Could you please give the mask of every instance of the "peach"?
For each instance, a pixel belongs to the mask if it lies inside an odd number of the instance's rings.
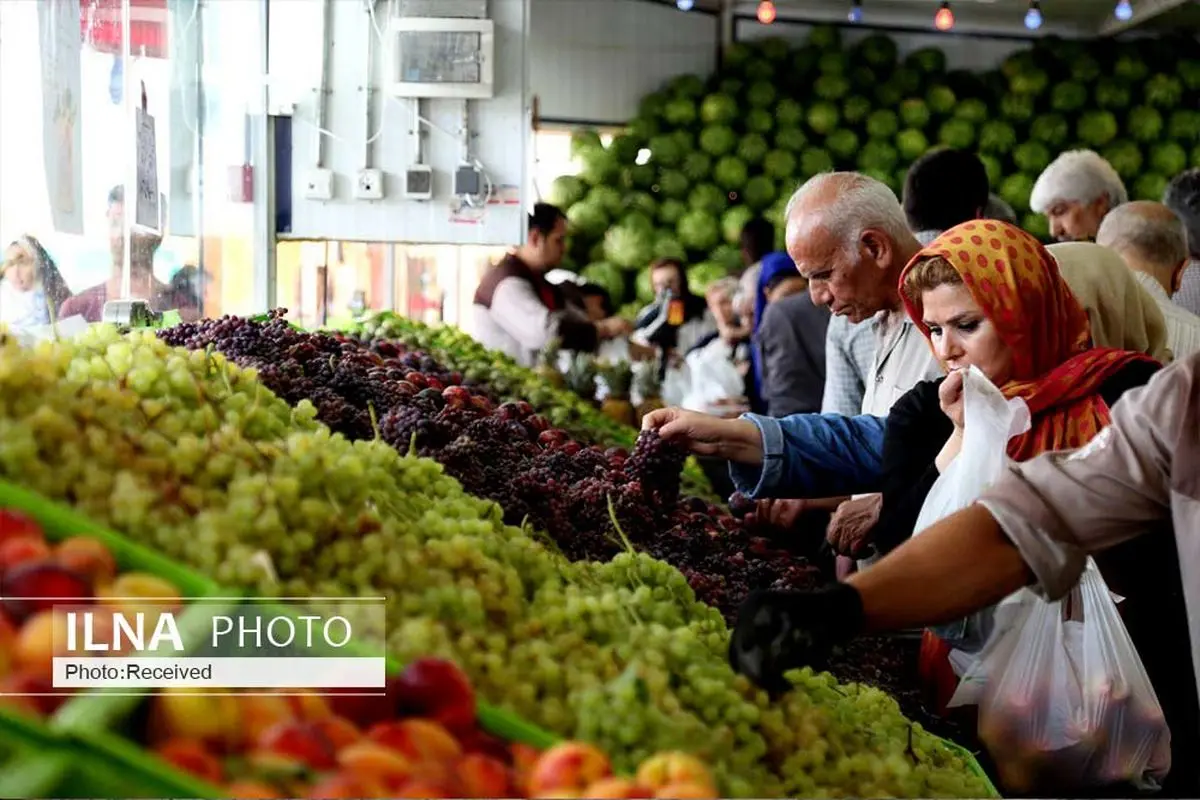
[[[627,778],[615,777],[607,777],[595,782],[588,786],[582,796],[596,800],[630,800],[636,798],[651,798],[652,792],[648,789]]]
[[[0,543],[12,538],[27,537],[39,539],[44,539],[44,533],[39,523],[24,513],[11,509],[0,509]]]
[[[523,795],[528,793],[528,781],[534,767],[541,756],[541,752],[532,746],[520,742],[511,744],[509,748],[514,774],[514,783],[519,792]]]
[[[315,769],[331,769],[337,766],[336,756],[333,746],[325,735],[311,723],[300,721],[286,721],[274,725],[262,734],[257,742],[257,748],[261,751],[284,756],[305,764]]]
[[[98,588],[96,592],[97,600],[100,604],[113,608],[130,617],[140,612],[146,615],[145,626],[152,631],[157,622],[157,612],[176,611],[182,608],[182,602],[178,589],[170,582],[149,573],[137,572],[128,572],[120,575],[109,585]]]
[[[372,786],[366,781],[355,776],[340,773],[325,776],[305,792],[305,797],[315,800],[335,800],[350,799],[357,800],[363,798],[380,796],[376,787]]]
[[[400,784],[398,788],[389,793],[389,797],[398,798],[451,798],[456,796],[452,788],[442,782],[418,778]]]
[[[285,695],[290,703],[297,718],[303,720],[314,720],[330,717],[333,713],[329,704],[324,697],[313,692],[301,691]]]
[[[0,572],[23,563],[48,559],[52,553],[49,546],[44,540],[31,537],[17,537],[0,542]]]
[[[543,753],[534,766],[529,778],[529,790],[534,796],[562,790],[578,793],[594,782],[611,774],[611,765],[606,755],[594,746],[580,742],[564,742],[555,745]]]
[[[199,741],[181,738],[167,741],[154,750],[160,757],[177,768],[210,782],[217,783],[223,779],[223,768],[220,760]]]
[[[373,740],[399,751],[414,762],[430,761],[437,763],[452,763],[462,756],[461,747],[455,738],[440,724],[425,719],[408,719],[400,721],[380,723],[370,729],[368,736]]]
[[[272,694],[239,694],[234,697],[239,709],[239,721],[244,740],[249,741],[257,741],[264,732],[272,726],[280,722],[295,719],[293,708],[283,696]]]
[[[513,796],[511,772],[505,764],[486,755],[471,752],[459,760],[455,768],[459,784],[463,791],[463,796],[483,798],[501,798]]]
[[[397,707],[400,715],[427,718],[437,722],[454,733],[460,733],[474,726],[476,719],[476,698],[469,679],[453,662],[436,658],[421,658],[410,663],[403,671],[395,683]]]
[[[224,788],[224,795],[234,800],[277,800],[288,796],[269,783],[263,781],[251,779],[241,779],[227,784]]]
[[[664,800],[715,800],[718,796],[716,790],[710,785],[694,782],[679,782],[665,785],[654,792],[654,797]]]
[[[0,614],[0,679],[8,674],[12,668],[15,660],[15,649],[18,634],[14,625],[10,623],[5,615]]]
[[[53,549],[53,557],[59,564],[76,573],[88,577],[95,587],[108,586],[114,580],[117,570],[116,560],[107,546],[97,539],[85,536],[77,536],[66,539]]]
[[[656,791],[667,785],[684,784],[694,784],[709,787],[710,794],[715,792],[715,783],[709,770],[701,760],[689,754],[680,752],[666,752],[655,755],[644,761],[637,770],[636,779],[638,783]]]
[[[64,612],[58,611],[47,610],[36,613],[19,629],[14,650],[14,661],[19,668],[33,672],[49,680],[53,678],[53,656],[58,655],[67,655],[67,619]]]
[[[413,776],[412,764],[399,752],[376,742],[365,740],[349,745],[337,753],[337,761],[342,768],[355,775],[365,777],[388,786],[397,785]]]
[[[73,573],[54,563],[33,561],[19,564],[5,571],[0,586],[0,592],[4,597],[3,605],[8,616],[18,624],[40,611],[63,605],[85,605],[92,601],[92,585],[82,577]]]
[[[243,732],[238,698],[231,696],[206,696],[187,689],[163,689],[153,698],[150,714],[148,739],[151,743],[183,738],[208,743],[223,752],[237,749],[243,738]]]
[[[335,752],[362,739],[364,735],[354,724],[340,717],[332,716],[311,721],[314,728],[321,732],[333,747]]]
[[[47,716],[54,713],[68,697],[50,694],[56,691],[49,677],[39,672],[26,670],[13,672],[0,680],[0,705],[20,710],[37,717]]]

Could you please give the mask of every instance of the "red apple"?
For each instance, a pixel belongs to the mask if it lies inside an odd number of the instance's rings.
[[[50,679],[37,670],[22,669],[13,672],[0,680],[0,705],[18,709],[37,717],[45,717],[53,714],[69,697],[50,694],[56,691]]]
[[[92,586],[87,580],[55,563],[41,563],[33,562],[18,565],[6,571],[0,581],[0,591],[4,596],[4,608],[9,617],[20,623],[39,611],[47,610],[57,605],[83,605],[91,602],[93,595]]]
[[[474,727],[476,720],[476,700],[473,689],[466,675],[453,662],[435,658],[423,658],[412,662],[402,672],[396,685],[398,711],[403,715],[432,719],[454,733],[466,732]]]
[[[368,728],[375,724],[393,718],[394,714],[393,710],[394,702],[390,685],[387,698],[362,694],[360,689],[323,689],[320,693],[325,699],[333,713],[363,728]]]
[[[0,541],[0,573],[21,564],[48,559],[51,553],[50,547],[44,540],[31,537],[17,537]]]
[[[0,509],[0,542],[13,538],[24,537],[30,537],[38,539],[44,539],[44,533],[39,523],[22,512],[10,509]]]

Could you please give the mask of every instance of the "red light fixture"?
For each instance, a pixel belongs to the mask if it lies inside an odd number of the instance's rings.
[[[774,22],[777,16],[776,12],[775,3],[771,0],[761,0],[757,8],[757,19],[761,24],[768,25]]]
[[[949,2],[943,2],[940,8],[936,13],[934,19],[934,25],[937,30],[942,31],[948,31],[952,29],[955,23],[955,18],[950,6]]]

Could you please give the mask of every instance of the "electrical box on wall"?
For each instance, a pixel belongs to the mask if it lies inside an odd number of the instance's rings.
[[[391,54],[387,89],[395,96],[413,98],[445,98],[490,99],[494,97],[494,23],[488,19],[400,17],[389,20],[389,35]]]
[[[433,175],[431,167],[424,165],[413,165],[407,168],[405,175],[405,187],[404,196],[411,200],[431,200],[433,196]]]

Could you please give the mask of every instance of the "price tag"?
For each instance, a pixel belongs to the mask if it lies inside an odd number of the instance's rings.
[[[134,224],[138,227],[155,233],[159,232],[160,218],[155,120],[145,108],[137,108],[136,113],[137,137],[137,198]]]

